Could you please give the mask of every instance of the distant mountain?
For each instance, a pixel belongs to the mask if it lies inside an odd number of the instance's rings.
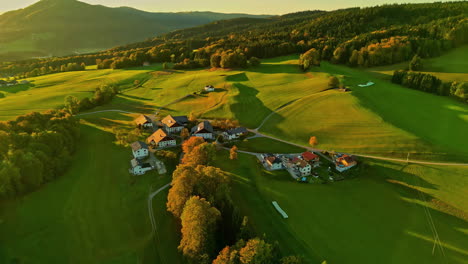
[[[74,0],[42,0],[26,8],[8,12],[0,15],[0,58],[24,58],[30,56],[64,55],[74,53],[79,53],[108,48],[119,45],[141,41],[159,34],[204,24],[219,20],[244,17],[251,18],[264,18],[269,16],[264,15],[228,14],[208,12],[157,13],[147,12],[128,7],[111,8],[100,5],[92,5]]]

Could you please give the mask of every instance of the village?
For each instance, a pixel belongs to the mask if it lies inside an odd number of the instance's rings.
[[[160,120],[154,115],[146,115],[142,114],[134,120],[136,128],[152,133],[146,138],[145,142],[139,141],[134,142],[130,145],[132,150],[133,158],[130,162],[131,166],[129,172],[134,175],[143,175],[147,172],[153,170],[157,170],[159,174],[164,174],[166,170],[163,162],[157,159],[154,154],[155,151],[180,146],[184,138],[193,137],[200,137],[207,141],[215,142],[221,147],[225,147],[225,143],[231,145],[237,141],[246,139],[250,133],[247,128],[239,126],[222,129],[213,125],[210,120],[194,121],[191,122],[187,116],[176,116],[168,115]],[[324,153],[309,150],[302,153],[291,154],[249,153],[256,156],[266,171],[286,170],[294,180],[305,183],[324,182],[331,182],[345,179],[339,174],[356,166],[358,161],[352,156],[347,154],[337,153]],[[210,91],[215,88],[211,86],[206,86],[204,91]]]

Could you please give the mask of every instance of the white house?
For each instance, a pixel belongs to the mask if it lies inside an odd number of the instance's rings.
[[[309,163],[303,160],[302,160],[297,164],[297,168],[301,174],[301,176],[306,176],[311,175],[312,167]]]
[[[140,115],[139,117],[135,119],[135,122],[140,129],[145,128],[153,128],[154,124],[152,119],[148,116],[144,115]]]
[[[27,80],[22,80],[21,79],[20,84],[29,84],[29,81]]]
[[[163,125],[165,130],[169,133],[177,133],[182,131],[182,130],[188,122],[188,120],[187,116],[175,116],[167,115],[161,122]]]
[[[211,92],[215,91],[215,89],[213,85],[208,85],[204,87],[204,90],[207,92]]]
[[[145,158],[148,157],[149,153],[149,149],[147,144],[143,142],[139,141],[137,141],[131,144],[131,146],[133,155],[135,159],[139,159],[140,160]]]
[[[223,136],[225,140],[230,140],[237,139],[242,136],[244,136],[248,134],[248,130],[246,128],[242,127],[236,127],[238,128],[231,129],[224,132],[223,131]]]
[[[267,163],[271,170],[279,170],[283,168],[282,161],[281,159],[275,156],[268,156],[265,158],[265,162]]]
[[[132,159],[131,162],[132,169],[131,170],[132,174],[137,175],[144,175],[146,172],[151,170],[154,169],[149,163],[143,163],[139,161],[136,159]]]
[[[147,138],[147,143],[150,144],[155,147],[160,148],[164,148],[176,146],[176,140],[168,135],[164,130],[160,129],[159,129]]]
[[[201,137],[205,139],[213,139],[214,137],[214,131],[212,126],[209,121],[204,121],[199,124],[191,129],[191,132],[193,136]]]

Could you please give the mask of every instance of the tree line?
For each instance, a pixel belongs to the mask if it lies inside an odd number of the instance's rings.
[[[156,63],[174,63],[176,68],[185,69],[211,66],[224,68],[245,67],[256,62],[256,58],[268,58],[305,52],[316,49],[308,55],[314,55],[312,65],[316,65],[317,59],[353,66],[368,67],[395,63],[410,59],[413,55],[418,54],[423,58],[436,56],[454,47],[468,43],[468,2],[450,2],[445,3],[385,5],[367,8],[352,8],[327,12],[319,11],[303,12],[265,19],[239,19],[232,21],[215,22],[204,26],[172,32],[146,41],[116,48],[99,53],[87,55],[9,63],[0,66],[0,74],[8,76],[16,75],[51,66],[56,69],[67,63],[97,64],[99,68],[115,69],[140,66],[145,62]],[[307,64],[310,58],[302,61]]]
[[[433,75],[429,74],[412,71],[404,70],[398,70],[394,72],[392,78],[392,82],[398,84],[402,85],[406,87],[418,90],[443,96],[452,96],[464,102],[468,102],[468,83],[464,82],[442,82],[440,79]]]
[[[77,148],[79,135],[79,123],[74,117],[64,110],[50,110],[43,113],[34,112],[29,114],[17,117],[16,120],[5,122],[0,122],[0,197],[5,198],[12,198],[36,190],[42,185],[53,180],[63,174],[67,169],[71,162],[71,156]]]
[[[97,106],[103,105],[110,102],[119,92],[119,88],[113,84],[111,85],[103,85],[95,89],[94,93],[92,98],[86,97],[82,99],[78,99],[77,97],[73,96],[66,96],[65,101],[64,109],[71,114],[76,114],[83,111],[91,109]]]
[[[201,137],[191,137],[183,143],[182,147],[184,154],[181,164],[174,170],[172,185],[167,198],[167,210],[173,214],[176,219],[180,221],[182,237],[178,248],[190,263],[205,264],[211,263],[216,264],[246,264],[250,263],[265,264],[297,264],[302,263],[301,258],[292,256],[284,258],[280,253],[277,243],[271,243],[255,236],[255,232],[249,227],[248,218],[241,217],[231,198],[231,178],[227,173],[218,168],[212,166],[214,156],[217,155],[216,145],[206,142]]]

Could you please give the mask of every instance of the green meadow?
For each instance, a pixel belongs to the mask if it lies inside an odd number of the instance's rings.
[[[228,152],[222,155],[218,155],[217,165],[230,173],[234,181],[234,200],[244,214],[248,216],[252,227],[260,235],[264,234],[268,239],[279,241],[281,250],[285,253],[302,255],[310,263],[321,263],[324,259],[331,263],[466,263],[468,252],[466,248],[468,223],[459,216],[468,209],[466,201],[466,169],[429,166],[407,165],[385,162],[364,161],[368,164],[364,173],[356,178],[328,184],[300,184],[293,181],[286,172],[265,172],[254,157],[240,154],[237,161],[228,161]],[[282,208],[289,215],[289,219],[283,219],[270,203],[276,200]],[[432,228],[434,226],[440,240],[432,254],[435,238]]]
[[[451,98],[442,97],[413,90],[390,83],[384,69],[355,69],[323,62],[321,67],[305,73],[298,70],[297,55],[264,60],[260,66],[243,70],[214,70],[164,71],[160,65],[122,70],[98,70],[89,65],[86,71],[62,73],[31,78],[32,84],[0,88],[6,97],[0,99],[0,120],[8,120],[22,114],[62,106],[66,96],[89,97],[100,84],[118,83],[123,91],[112,102],[88,112],[116,109],[134,113],[187,114],[193,113],[203,118],[230,118],[253,130],[262,124],[259,132],[306,146],[310,136],[316,136],[319,142],[317,148],[355,153],[403,157],[409,152],[414,159],[465,161],[468,156],[468,106]],[[358,177],[330,184],[298,184],[285,172],[270,173],[263,170],[254,157],[240,153],[237,161],[229,161],[224,151],[216,158],[216,165],[231,173],[234,181],[233,198],[258,234],[279,242],[284,253],[301,255],[310,263],[348,263],[352,262],[376,263],[466,263],[468,253],[466,249],[468,230],[466,214],[468,210],[466,168],[412,165],[364,160]],[[155,173],[132,179],[127,172],[131,155],[130,149],[114,145],[113,127],[128,126],[134,116],[109,112],[82,116],[82,141],[69,172],[41,189],[20,199],[0,203],[0,242],[4,245],[0,254],[0,262],[47,263],[185,263],[177,249],[179,228],[165,208],[167,190],[155,197],[153,207],[158,228],[152,237],[146,198],[150,188],[154,190],[170,182],[170,176],[159,176]],[[426,62],[428,71],[465,76],[467,68],[461,58],[465,47]],[[234,143],[242,150],[257,152],[302,152],[300,148],[266,138],[254,138]],[[336,74],[352,91],[327,90],[328,77]],[[270,204],[277,200],[291,218],[283,220]],[[214,93],[199,93],[208,83],[217,87]],[[373,80],[376,85],[362,88],[356,85]],[[134,88],[133,81],[139,79],[142,85]]]
[[[147,196],[151,188],[155,190],[171,181],[169,175],[161,176],[154,172],[148,174],[144,177],[134,178],[128,173],[129,163],[132,155],[129,149],[114,144],[114,135],[110,133],[111,127],[126,125],[131,118],[120,114],[106,113],[82,119],[80,148],[74,156],[74,162],[66,174],[35,192],[15,200],[2,202],[0,209],[0,239],[2,246],[0,257],[0,263],[151,263],[166,256],[169,252],[178,253],[175,247],[177,237],[173,235],[176,230],[171,218],[166,212],[164,204],[165,194],[161,193],[155,201],[154,211],[157,216],[158,229],[157,236],[152,236],[147,204]],[[167,261],[157,263],[176,263]],[[156,246],[160,251],[155,251]]]

